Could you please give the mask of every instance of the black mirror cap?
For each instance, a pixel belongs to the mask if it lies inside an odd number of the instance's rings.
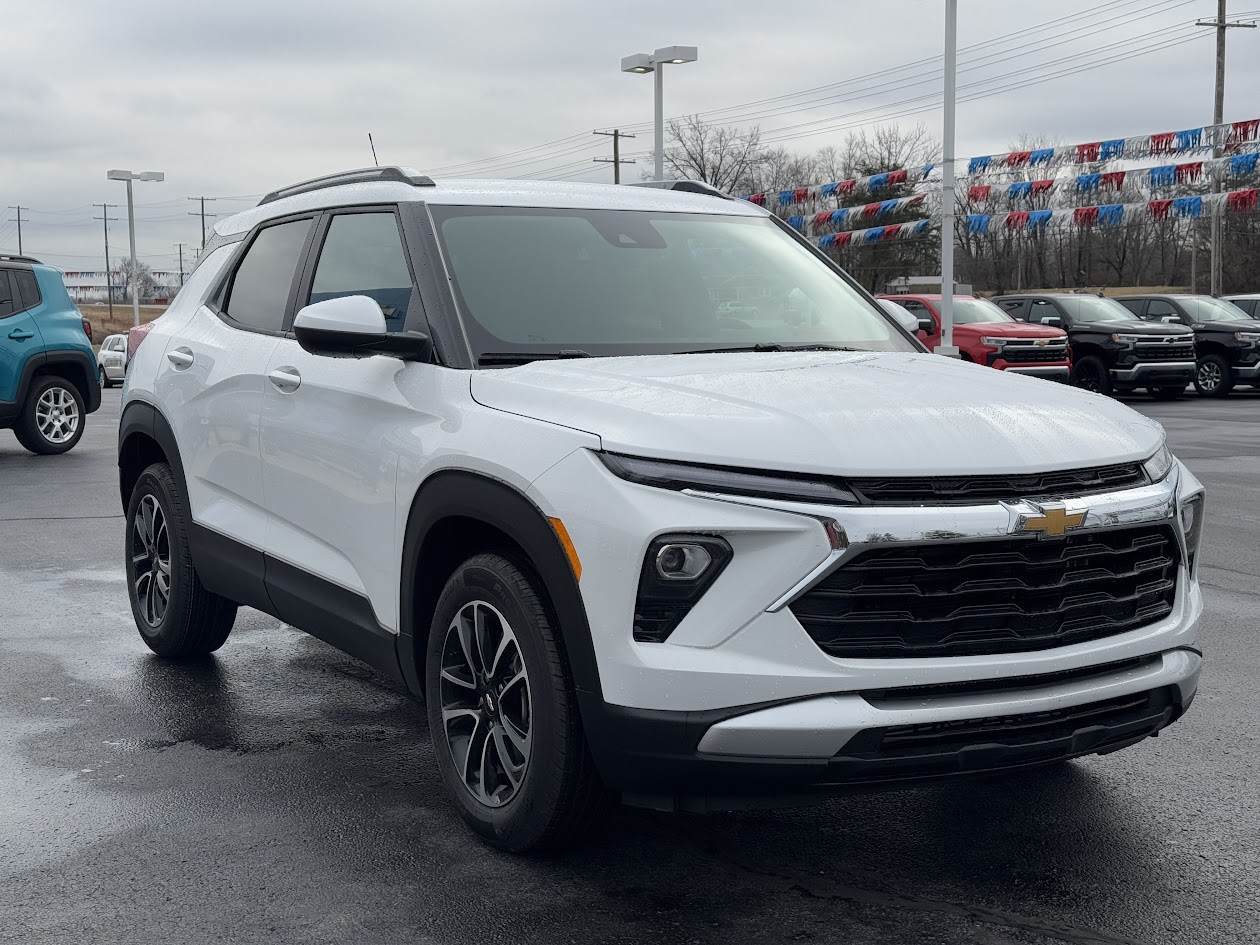
[[[365,358],[380,355],[407,361],[429,362],[432,356],[432,341],[427,333],[416,331],[404,331],[373,335],[296,327],[294,333],[300,346],[308,353],[319,356],[347,358]]]

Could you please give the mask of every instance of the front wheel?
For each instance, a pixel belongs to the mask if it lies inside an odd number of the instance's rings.
[[[574,686],[555,622],[540,582],[527,565],[495,554],[479,554],[464,562],[447,581],[435,610],[426,651],[426,702],[434,750],[445,786],[465,822],[492,846],[518,854],[560,847],[588,833],[606,817],[612,799],[598,778],[580,724]]]
[[[1225,397],[1234,387],[1233,371],[1229,363],[1219,355],[1207,355],[1197,361],[1194,385],[1199,395],[1213,397]]]
[[[1077,386],[1106,396],[1111,395],[1113,388],[1109,372],[1106,366],[1100,358],[1093,356],[1087,356],[1076,362],[1073,368],[1073,378]]]
[[[167,463],[156,463],[143,470],[132,492],[127,510],[125,547],[128,588],[134,618],[144,643],[158,655],[172,659],[201,658],[218,649],[227,640],[236,616],[238,605],[205,589],[194,568],[189,547],[187,504]]]
[[[47,376],[35,380],[30,389],[20,418],[13,430],[23,447],[36,454],[58,454],[67,452],[77,444],[83,434],[85,413],[83,399],[76,387],[61,377]]]

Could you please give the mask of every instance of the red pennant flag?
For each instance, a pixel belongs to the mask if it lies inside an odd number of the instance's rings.
[[[1178,183],[1197,180],[1201,177],[1203,169],[1203,162],[1177,164],[1175,174]]]
[[[1157,220],[1167,219],[1172,205],[1172,199],[1149,200],[1148,207],[1151,218]]]
[[[766,196],[763,192],[759,194],[755,194],[750,197],[750,202],[756,205],[764,207],[766,202]]]
[[[887,241],[895,239],[902,226],[901,224],[889,224],[884,226],[881,238],[882,241]]]
[[[869,219],[872,219],[876,217],[883,202],[872,202],[874,203],[869,203],[862,208],[862,216]]]
[[[1227,206],[1231,211],[1240,212],[1255,210],[1260,203],[1260,187],[1252,189],[1232,192],[1227,195]]]
[[[1096,206],[1076,208],[1074,212],[1074,220],[1077,226],[1087,226],[1095,224],[1098,220],[1099,208]]]
[[[1089,163],[1098,161],[1100,152],[1101,142],[1093,142],[1095,143],[1082,144],[1077,146],[1077,163]]]
[[[802,203],[807,201],[809,197],[809,187],[801,187],[795,189],[793,193],[793,203]]]
[[[1044,180],[1036,180],[1031,183],[1031,193],[1035,195],[1050,191],[1054,187],[1054,182],[1051,178]]]
[[[974,185],[969,188],[969,199],[973,202],[986,202],[989,198],[991,189],[991,185]]]
[[[1156,154],[1167,153],[1174,149],[1175,132],[1167,132],[1165,133],[1153,134],[1150,138],[1150,154]]]
[[[825,210],[819,212],[814,215],[812,223],[814,228],[818,228],[828,224],[832,213],[830,210]]]
[[[1101,183],[1104,188],[1109,188],[1116,191],[1123,189],[1126,175],[1126,171],[1114,171],[1105,173],[1101,175]]]
[[[1031,155],[1031,151],[1017,151],[1008,153],[1003,162],[1009,167],[1019,167],[1027,164]]]
[[[836,234],[835,247],[842,247],[847,245],[851,242],[853,235],[853,231],[844,231]]]
[[[1016,211],[1008,214],[1005,225],[1009,229],[1022,229],[1027,227],[1030,214],[1029,211]]]
[[[906,183],[908,172],[906,169],[893,171],[888,173],[887,183],[891,186]]]
[[[1260,119],[1253,119],[1248,121],[1235,122],[1231,126],[1227,141],[1228,144],[1239,144],[1257,139],[1260,135]]]
[[[849,195],[854,194],[856,187],[856,180],[846,180],[838,182],[837,189],[837,193]]]

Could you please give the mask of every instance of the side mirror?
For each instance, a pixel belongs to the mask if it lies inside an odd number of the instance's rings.
[[[917,318],[917,330],[929,335],[935,331],[936,327],[934,320],[929,316],[924,315]]]
[[[1051,326],[1051,327],[1062,328],[1063,324],[1062,318],[1058,316],[1044,316],[1040,318],[1040,324]]]
[[[430,337],[423,332],[388,332],[384,315],[377,302],[367,296],[353,295],[329,299],[306,306],[297,313],[293,326],[297,341],[304,350],[318,356],[360,358],[382,355],[409,361],[428,361],[432,348]]]
[[[1168,315],[1160,317],[1160,321],[1164,323],[1177,323],[1180,321],[1178,317],[1174,315]]]
[[[919,323],[912,313],[901,309],[897,311],[892,311],[892,313],[900,325],[908,332],[912,334],[918,329]]]

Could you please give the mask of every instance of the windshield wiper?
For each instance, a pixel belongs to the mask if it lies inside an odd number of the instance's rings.
[[[505,353],[489,352],[481,354],[478,358],[478,366],[515,365],[525,364],[538,360],[550,360],[594,357],[591,353],[581,349],[567,348],[552,352],[509,352]]]
[[[735,346],[693,350],[684,353],[692,353],[776,352],[793,351],[843,351],[850,352],[867,350],[851,347],[827,344],[823,343],[794,345],[771,342],[760,342],[750,346]]]

